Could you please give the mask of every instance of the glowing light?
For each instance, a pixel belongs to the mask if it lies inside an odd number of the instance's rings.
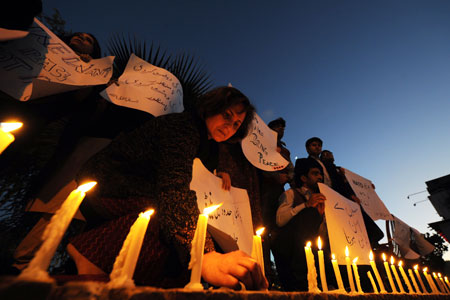
[[[154,209],[150,209],[146,211],[142,213],[141,212],[139,216],[145,217],[146,219],[150,219],[150,216],[154,213]]]
[[[318,249],[321,250],[322,248],[322,243],[319,235],[318,239],[318,243],[317,241],[318,245]]]
[[[332,253],[332,260],[336,260],[336,258],[334,253]]]
[[[307,248],[310,248],[312,243],[309,241],[308,241],[306,245]]]
[[[1,122],[0,124],[0,128],[5,132],[9,132],[17,129],[22,127],[23,125],[23,123],[19,122]]]
[[[89,182],[78,187],[77,190],[81,191],[86,193],[87,192],[94,187],[97,183],[98,182],[93,181],[91,182]]]
[[[393,265],[395,261],[393,256],[391,256],[390,261],[391,265]]]
[[[369,257],[370,261],[373,261],[374,257],[374,256],[372,251],[370,251]]]
[[[257,230],[256,231],[256,235],[261,236],[265,229],[265,227],[262,227]]]
[[[203,210],[203,214],[207,215],[211,213],[221,206],[224,203],[220,203],[220,204],[208,207],[207,207]]]
[[[401,267],[402,267],[403,262],[401,261],[399,261],[398,266]]]
[[[386,256],[383,252],[382,254],[382,257],[383,261],[386,261]]]
[[[418,265],[416,265],[412,268],[414,268],[414,270],[418,270]]]
[[[424,270],[422,271],[427,272],[428,270],[428,268],[426,267],[422,269]]]
[[[358,260],[358,257],[356,257],[353,259],[353,263],[356,264]]]

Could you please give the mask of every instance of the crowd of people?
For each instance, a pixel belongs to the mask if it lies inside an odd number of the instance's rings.
[[[265,226],[266,231],[263,237],[266,277],[256,261],[241,250],[224,253],[210,235],[207,236],[202,272],[203,281],[212,286],[239,289],[243,283],[247,289],[266,289],[279,279],[283,290],[307,290],[306,265],[304,251],[305,241],[317,236],[327,236],[324,208],[326,204],[325,196],[320,193],[317,183],[322,182],[349,199],[360,202],[345,179],[342,169],[335,165],[333,153],[322,149],[322,139],[314,137],[306,141],[307,158],[301,158],[292,163],[289,150],[282,140],[286,124],[282,118],[271,121],[268,126],[278,134],[277,150],[290,164],[282,170],[271,172],[257,169],[245,158],[239,142],[248,134],[255,109],[247,97],[235,87],[218,87],[200,96],[194,107],[183,112],[154,117],[147,113],[117,106],[101,98],[98,93],[102,86],[21,102],[1,93],[0,116],[2,120],[13,117],[24,121],[25,126],[13,144],[0,157],[0,166],[7,166],[9,159],[34,142],[33,138],[51,121],[64,117],[68,120],[54,153],[34,183],[32,207],[40,203],[49,209],[16,249],[14,267],[23,270],[39,246],[39,238],[56,207],[48,203],[60,204],[72,187],[89,180],[98,181],[97,187],[87,195],[80,208],[85,224],[83,230],[70,237],[66,250],[75,263],[79,274],[107,275],[111,272],[114,261],[131,226],[139,213],[152,206],[158,212],[151,220],[138,261],[134,279],[137,284],[165,287],[183,287],[189,280],[188,266],[190,249],[199,212],[195,192],[190,189],[193,160],[199,158],[208,170],[222,178],[222,187],[228,191],[231,186],[246,189],[249,197],[254,228]],[[100,48],[94,36],[88,33],[77,33],[63,39],[85,61],[100,57]],[[371,243],[377,244],[383,234],[372,220],[363,212]],[[270,266],[270,251],[275,258],[276,272]]]

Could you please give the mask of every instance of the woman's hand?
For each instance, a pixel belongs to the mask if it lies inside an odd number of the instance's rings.
[[[218,176],[222,178],[222,188],[227,191],[230,190],[231,186],[231,179],[229,174],[225,172],[218,172],[217,175]]]
[[[241,282],[245,285],[246,289],[253,290],[263,290],[268,288],[268,283],[262,272],[260,265],[252,258],[240,250],[228,253],[224,254],[213,252],[205,254],[203,258],[202,271],[202,276],[205,281],[215,286],[222,287],[226,287],[234,289],[239,289],[240,285],[239,282]]]

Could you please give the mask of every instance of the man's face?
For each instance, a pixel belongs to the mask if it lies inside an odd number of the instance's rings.
[[[323,153],[322,151],[322,157],[321,155],[322,161],[333,163],[334,163],[334,158],[333,153],[328,151],[324,151]]]
[[[322,145],[317,141],[313,141],[315,142],[310,143],[307,149],[308,154],[315,157],[319,156],[322,151]]]
[[[314,192],[319,192],[318,184],[317,183],[319,182],[323,183],[323,177],[321,172],[319,168],[311,168],[308,173],[307,176],[302,175],[302,180],[305,186]]]

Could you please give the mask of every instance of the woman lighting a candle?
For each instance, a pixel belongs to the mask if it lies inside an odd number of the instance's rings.
[[[68,246],[68,251],[74,259],[80,274],[110,273],[115,258],[130,227],[139,212],[151,206],[158,212],[150,222],[137,265],[134,278],[136,283],[164,287],[182,287],[188,282],[190,273],[188,269],[189,255],[199,213],[195,192],[189,188],[192,176],[192,166],[194,158],[199,157],[207,168],[212,172],[217,166],[217,153],[218,143],[233,139],[240,139],[245,136],[252,119],[254,109],[246,96],[233,87],[220,87],[200,97],[196,111],[165,115],[151,120],[128,134],[121,135],[84,165],[79,175],[79,179],[96,178],[99,184],[96,192],[86,201],[81,210],[87,219],[96,221],[95,227],[75,237]],[[202,279],[213,285],[238,288],[241,282],[249,289],[265,289],[268,285],[259,265],[249,256],[240,251],[223,254],[215,252],[211,238],[207,236],[202,267]]]

